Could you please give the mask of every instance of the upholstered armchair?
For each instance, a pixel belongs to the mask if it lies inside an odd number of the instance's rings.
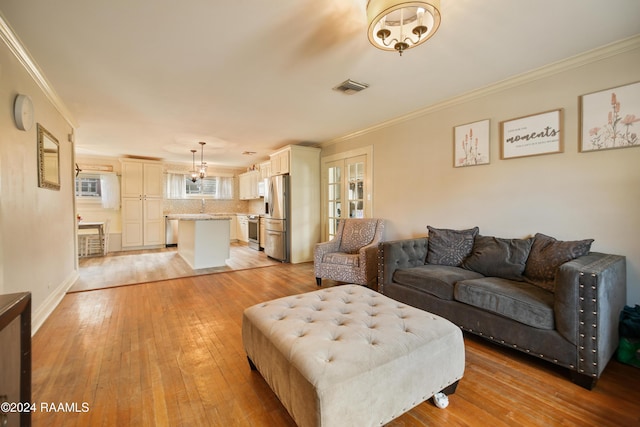
[[[368,218],[364,219],[348,219],[340,220],[336,234],[332,241],[316,244],[314,252],[314,269],[317,283],[320,287],[322,278],[343,282],[359,284],[375,289],[377,281],[377,259],[378,243],[383,240],[384,220],[380,219]]]

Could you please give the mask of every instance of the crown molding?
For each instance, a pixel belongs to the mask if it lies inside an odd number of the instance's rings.
[[[581,67],[587,64],[599,61],[622,53],[640,48],[640,35],[635,35],[603,46],[515,76],[437,103],[405,115],[397,117],[355,132],[321,143],[320,147],[325,147],[350,140],[357,137],[389,127],[441,110],[522,85],[563,72]]]
[[[2,14],[0,12],[0,38],[14,55],[40,88],[49,100],[71,127],[75,128],[77,127],[71,114],[64,103],[53,88],[27,50],[21,42]]]

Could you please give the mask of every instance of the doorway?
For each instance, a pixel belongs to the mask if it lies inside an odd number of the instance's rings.
[[[322,159],[322,235],[323,241],[331,240],[335,236],[340,220],[348,218],[367,218],[372,216],[372,188],[371,146],[361,149],[355,150],[326,157]]]

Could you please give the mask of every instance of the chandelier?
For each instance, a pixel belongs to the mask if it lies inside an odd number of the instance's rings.
[[[205,142],[198,142],[201,146],[201,161],[198,169],[196,169],[195,160],[195,154],[198,150],[192,149],[190,150],[192,154],[192,170],[190,171],[191,175],[191,181],[195,183],[199,177],[201,180],[207,176],[207,165],[205,161],[204,162],[204,157],[203,153]]]
[[[207,165],[203,158],[203,153],[204,145],[207,143],[203,142],[198,142],[201,146],[201,163],[200,165],[199,176],[201,180],[207,176]]]
[[[371,43],[379,49],[391,51],[396,50],[401,55],[406,50],[421,44],[433,36],[439,27],[441,21],[439,0],[415,1],[381,0],[369,0],[367,4],[368,36]]]
[[[197,150],[193,149],[191,150],[190,150],[192,154],[192,158],[193,164],[191,172],[191,181],[195,183],[197,180],[198,176],[198,172],[195,167],[195,152],[196,154]]]

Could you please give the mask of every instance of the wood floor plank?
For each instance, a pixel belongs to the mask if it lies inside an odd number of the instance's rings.
[[[87,413],[38,412],[33,414],[33,426],[111,426],[115,425],[148,426],[296,426],[293,421],[259,373],[250,370],[241,341],[242,312],[246,307],[271,299],[316,290],[312,263],[282,264],[266,267],[67,294],[33,338],[33,398],[35,402],[85,402],[90,406]],[[393,427],[448,425],[453,426],[627,426],[640,425],[640,370],[611,360],[596,388],[590,392],[570,382],[566,371],[536,358],[465,335],[466,363],[465,374],[447,409],[438,409],[430,402],[424,402],[387,425]],[[334,286],[335,282],[323,281],[323,287]]]

